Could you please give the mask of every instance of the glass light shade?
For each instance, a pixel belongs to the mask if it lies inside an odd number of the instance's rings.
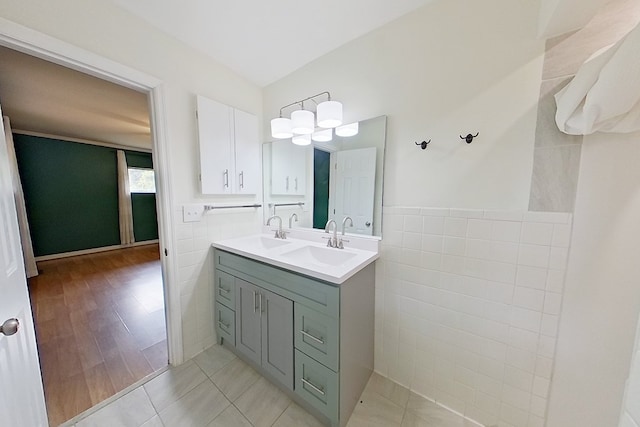
[[[291,113],[292,130],[294,134],[309,135],[314,132],[315,124],[315,120],[313,112],[306,110],[297,110]]]
[[[271,120],[271,131],[272,137],[279,139],[289,138],[293,136],[291,120],[288,118],[276,118]]]
[[[292,142],[297,145],[305,146],[311,144],[311,135],[309,134],[303,134],[301,135],[294,135],[292,138]]]
[[[319,127],[326,128],[334,128],[341,125],[343,118],[343,114],[342,103],[335,101],[326,101],[317,105],[317,123]]]
[[[346,137],[350,137],[358,134],[359,128],[359,122],[355,122],[353,123],[338,127],[334,130],[337,136]]]
[[[331,141],[333,137],[332,134],[332,129],[326,129],[324,130],[320,130],[313,133],[311,137],[313,141],[322,142],[327,142]]]

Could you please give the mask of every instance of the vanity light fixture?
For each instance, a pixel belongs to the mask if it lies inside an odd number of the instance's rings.
[[[349,137],[357,135],[359,131],[359,122],[356,122],[352,123],[335,128],[335,132],[337,136],[345,137]]]
[[[333,130],[331,129],[326,129],[322,130],[319,130],[313,133],[311,137],[313,141],[322,142],[329,142],[332,140],[333,136],[332,134]]]
[[[271,120],[271,131],[273,138],[282,139],[293,137],[296,135],[309,135],[314,133],[316,126],[326,129],[332,129],[342,124],[342,105],[340,102],[331,100],[330,92],[326,91],[281,107],[279,117]],[[291,119],[282,116],[283,109],[298,105],[301,107],[291,113]],[[315,115],[312,110],[305,109],[304,101],[312,101],[317,105]],[[319,103],[314,99],[326,95],[328,100]]]
[[[307,134],[302,134],[304,135],[294,135],[292,138],[292,142],[297,145],[304,146],[311,144],[311,135]]]

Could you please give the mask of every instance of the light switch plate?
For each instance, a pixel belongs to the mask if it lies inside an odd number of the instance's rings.
[[[187,223],[188,222],[199,222],[204,214],[204,205],[197,205],[183,205],[183,222]]]

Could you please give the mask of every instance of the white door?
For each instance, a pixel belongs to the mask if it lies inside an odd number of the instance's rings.
[[[376,164],[376,148],[364,148],[366,149],[347,150],[337,152],[336,184],[335,213],[334,218],[339,228],[344,218],[348,216],[352,218],[354,227],[345,229],[350,233],[369,235],[373,235],[373,220]]]
[[[10,335],[4,335],[8,332],[0,333],[0,426],[47,426],[48,424],[33,322],[20,243],[19,232],[4,129],[0,119],[0,325],[9,319],[17,319],[19,324],[17,333]]]

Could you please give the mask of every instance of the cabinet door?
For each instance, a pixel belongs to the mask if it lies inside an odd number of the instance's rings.
[[[259,304],[259,288],[252,284],[237,278],[236,279],[235,287],[236,291],[236,349],[260,366],[261,361],[261,314]]]
[[[203,194],[225,194],[232,193],[234,182],[234,162],[233,143],[232,108],[212,100],[198,96],[197,101],[198,133],[200,152],[200,168],[201,190]]]
[[[293,391],[293,302],[283,297],[263,289],[261,293],[262,302],[261,307],[262,311],[262,367],[289,389]]]
[[[260,187],[261,176],[258,126],[258,120],[256,116],[236,109],[234,113],[235,155],[235,191],[239,194],[257,194]]]

